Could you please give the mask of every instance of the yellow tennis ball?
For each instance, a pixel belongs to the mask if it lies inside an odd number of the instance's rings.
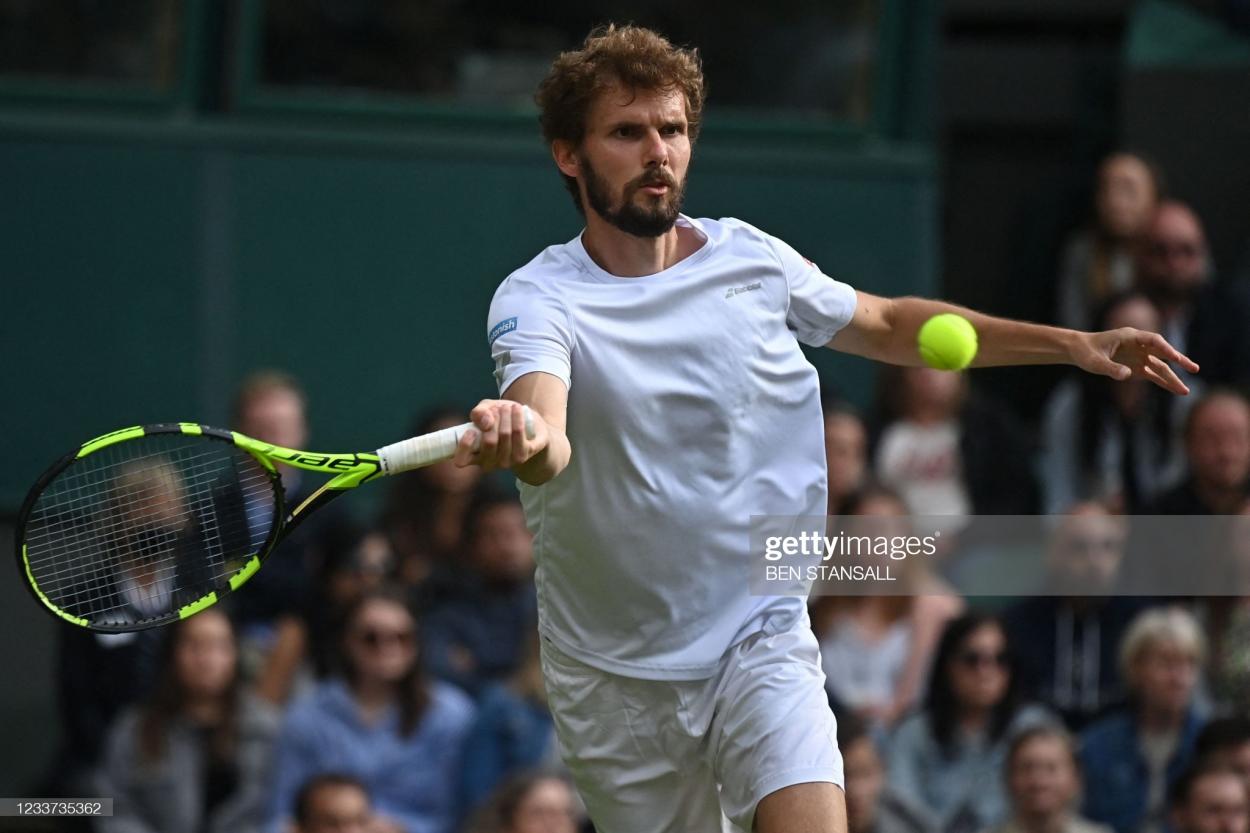
[[[972,362],[977,353],[978,341],[976,330],[965,317],[953,313],[943,313],[932,317],[923,324],[918,333],[918,350],[925,363],[932,368],[944,370],[962,370]]]

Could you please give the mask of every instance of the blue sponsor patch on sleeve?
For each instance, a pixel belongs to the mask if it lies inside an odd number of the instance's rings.
[[[488,337],[488,344],[492,344],[501,336],[517,329],[517,317],[511,317],[500,322],[495,325],[489,330]]]

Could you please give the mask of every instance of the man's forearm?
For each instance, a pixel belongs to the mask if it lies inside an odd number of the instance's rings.
[[[971,366],[984,367],[1019,365],[1066,364],[1072,362],[1071,343],[1078,333],[1067,329],[994,317],[946,302],[912,297],[893,299],[891,315],[892,325],[882,360],[897,364],[919,366],[923,364],[917,348],[917,335],[921,326],[934,315],[953,312],[966,317],[978,333],[978,352]]]

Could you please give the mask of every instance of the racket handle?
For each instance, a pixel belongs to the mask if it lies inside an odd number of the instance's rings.
[[[392,475],[451,459],[463,435],[470,430],[479,431],[472,422],[404,440],[381,448],[377,451],[383,474]],[[535,435],[533,415],[529,407],[525,405],[524,412],[526,438],[533,439]],[[480,432],[475,439],[473,448],[476,453],[480,442]]]

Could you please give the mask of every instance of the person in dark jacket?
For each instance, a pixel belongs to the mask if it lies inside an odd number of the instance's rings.
[[[502,680],[520,665],[537,617],[532,542],[519,501],[514,496],[495,491],[482,491],[476,496],[466,516],[466,562],[457,569],[450,568],[431,582],[439,586],[422,618],[423,650],[427,669],[433,675],[458,686],[476,698],[488,682]]]
[[[1250,386],[1250,329],[1245,326],[1250,317],[1250,286],[1239,280],[1216,281],[1203,225],[1191,207],[1179,201],[1165,200],[1156,209],[1143,234],[1136,259],[1137,286],[1153,300],[1163,316],[1162,333],[1171,344],[1199,365],[1199,378],[1213,385]]]
[[[1107,710],[1122,703],[1125,692],[1118,666],[1117,649],[1132,619],[1148,604],[1143,598],[1116,595],[1116,585],[1124,557],[1128,530],[1124,517],[1113,515],[1099,503],[1083,503],[1072,506],[1060,522],[1047,548],[1047,592],[1020,600],[1005,610],[1003,617],[1012,644],[1016,647],[1023,687],[1029,696],[1052,706],[1063,718],[1068,727],[1075,732]]]
[[[1210,391],[1193,405],[1185,425],[1184,442],[1190,476],[1176,488],[1160,497],[1151,508],[1151,514],[1179,515],[1237,514],[1250,496],[1250,402],[1239,392],[1225,388],[1217,388]]]

